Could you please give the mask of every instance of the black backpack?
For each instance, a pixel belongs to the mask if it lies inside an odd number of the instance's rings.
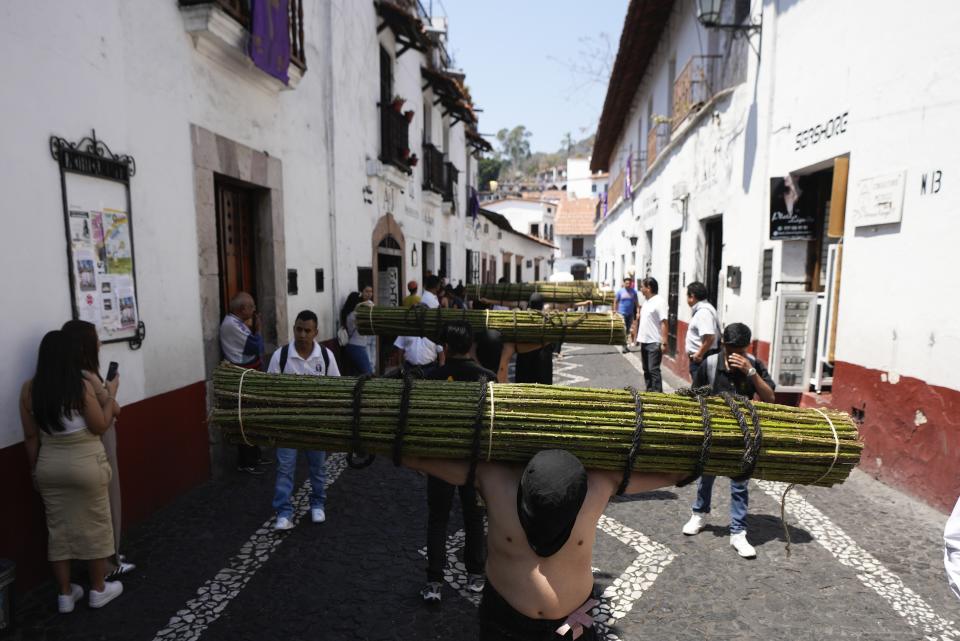
[[[289,350],[290,344],[288,343],[281,348],[279,364],[279,373],[284,373],[289,354]],[[321,351],[324,363],[324,376],[328,375],[329,367],[328,349],[321,345]]]

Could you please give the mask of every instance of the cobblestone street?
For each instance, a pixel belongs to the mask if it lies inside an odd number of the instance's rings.
[[[441,606],[423,607],[418,592],[425,578],[426,500],[424,479],[381,458],[366,470],[346,469],[340,455],[329,457],[327,522],[316,526],[305,519],[306,493],[298,493],[298,527],[285,534],[272,533],[272,467],[261,477],[231,474],[189,492],[126,535],[126,555],[139,567],[125,580],[123,597],[103,610],[90,610],[85,603],[69,616],[56,614],[53,583],[43,585],[19,603],[19,627],[15,640],[287,640],[473,639],[477,636],[475,597],[457,590],[463,565],[453,562]],[[696,490],[691,486],[613,500],[601,521],[594,561],[598,590],[603,596],[603,628],[610,640],[781,639],[960,640],[960,605],[947,589],[942,563],[944,515],[857,472],[836,489],[798,487],[788,500],[787,514],[793,547],[788,557],[780,517],[781,483],[752,482],[748,536],[759,552],[756,561],[741,560],[727,543],[727,481],[718,482],[710,526],[697,537],[680,534]],[[637,357],[608,347],[567,347],[555,367],[556,383],[602,387],[643,386]],[[450,554],[459,555],[461,519],[456,512],[451,519]]]

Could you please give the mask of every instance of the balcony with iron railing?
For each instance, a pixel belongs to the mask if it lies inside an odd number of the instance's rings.
[[[678,76],[673,87],[673,112],[671,116],[672,129],[677,129],[687,118],[691,113],[696,111],[718,91],[718,72],[722,56],[716,55],[699,55],[691,57]]]
[[[456,187],[459,177],[459,171],[454,164],[450,162],[446,162],[444,165],[444,181],[443,200],[447,202],[454,202],[456,197]]]
[[[288,19],[290,42],[290,64],[296,67],[302,74],[306,69],[304,29],[303,0],[289,0],[288,9]],[[241,25],[247,34],[242,40],[248,40],[251,26],[250,0],[179,0],[180,7],[200,8],[206,6],[220,10]],[[246,42],[235,43],[246,54]],[[199,31],[199,29],[188,28],[188,31]]]
[[[423,189],[431,191],[440,194],[444,194],[445,190],[444,171],[444,159],[443,152],[431,143],[423,143]]]
[[[410,163],[409,134],[409,128],[410,124],[407,118],[391,104],[380,105],[381,125],[381,147],[380,160],[384,163],[391,165],[404,172],[411,173]]]

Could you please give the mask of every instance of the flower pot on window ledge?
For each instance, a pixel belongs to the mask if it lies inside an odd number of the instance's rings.
[[[416,154],[412,154],[407,160],[408,163],[410,167],[414,167],[416,166],[418,162],[418,158]]]
[[[408,123],[412,123],[412,122],[414,118],[414,111],[410,110],[406,110],[408,111],[403,112],[403,114],[406,119]]]
[[[394,96],[393,101],[392,99],[391,105],[397,113],[401,113],[403,105],[404,105],[406,100],[399,96]]]

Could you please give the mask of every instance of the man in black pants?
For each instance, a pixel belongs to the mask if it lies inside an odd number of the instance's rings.
[[[480,593],[484,587],[484,537],[483,514],[477,502],[476,487],[464,485],[456,486],[429,474],[427,480],[428,510],[428,526],[427,549],[428,556],[427,583],[420,593],[424,601],[430,603],[439,603],[441,599],[441,587],[444,580],[443,571],[446,559],[447,526],[455,488],[459,491],[465,531],[464,561],[468,575],[467,589]],[[473,345],[473,330],[467,321],[451,321],[445,327],[446,363],[432,371],[425,378],[436,380],[476,382],[485,379],[492,382],[496,379],[495,373],[482,367],[468,355]]]

